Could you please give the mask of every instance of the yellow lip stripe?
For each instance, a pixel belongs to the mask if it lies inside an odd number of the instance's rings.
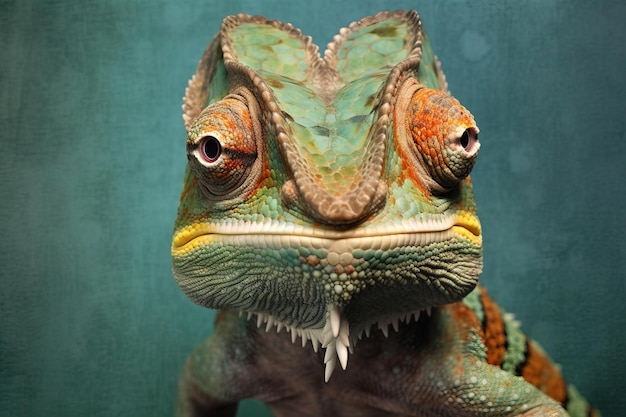
[[[197,246],[219,241],[229,244],[248,246],[267,245],[278,248],[298,244],[327,248],[336,247],[343,242],[354,249],[363,246],[374,247],[394,246],[394,242],[398,244],[423,244],[453,238],[456,234],[479,246],[482,240],[480,224],[476,216],[468,212],[461,212],[444,220],[432,221],[426,223],[410,222],[365,228],[356,231],[342,232],[311,228],[271,221],[258,223],[244,222],[217,223],[203,222],[191,224],[177,231],[173,240],[172,255],[181,255],[196,248]]]

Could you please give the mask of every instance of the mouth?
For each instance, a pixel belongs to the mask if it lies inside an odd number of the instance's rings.
[[[262,222],[256,222],[233,220],[222,220],[218,223],[209,221],[194,223],[177,231],[172,242],[172,255],[177,257],[204,245],[219,242],[224,245],[255,247],[278,250],[282,248],[309,248],[331,252],[344,253],[356,250],[387,250],[391,248],[403,246],[422,246],[460,236],[479,246],[482,242],[481,228],[477,217],[469,212],[461,211],[440,220],[419,221],[412,219],[348,230],[332,230],[308,226],[307,227],[270,219],[266,219]]]

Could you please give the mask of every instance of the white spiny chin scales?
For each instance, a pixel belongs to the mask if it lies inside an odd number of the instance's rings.
[[[303,349],[310,339],[314,352],[318,352],[320,345],[325,349],[324,361],[325,365],[325,381],[328,382],[336,366],[338,359],[342,369],[346,370],[348,361],[348,354],[353,351],[350,341],[349,323],[336,306],[331,306],[327,312],[326,323],[322,329],[300,328],[283,323],[264,313],[255,313],[247,312],[247,321],[255,314],[257,327],[260,328],[264,325],[266,333],[275,325],[278,333],[284,328],[291,333],[291,340],[293,344],[300,336]],[[398,331],[400,322],[409,323],[413,320],[418,321],[421,313],[419,310],[402,316],[396,316],[378,320],[378,326],[386,338],[389,334],[389,326],[391,325],[395,331]],[[360,332],[357,339],[370,336],[371,324]],[[429,317],[431,312],[430,307],[425,310]],[[240,312],[241,317],[244,312]]]
[[[327,382],[335,369],[337,358],[338,358],[343,370],[347,369],[348,355],[348,348],[350,347],[349,336],[349,326],[348,322],[340,313],[336,306],[331,306],[329,310],[326,324],[322,332],[323,336],[322,346],[326,349],[324,360],[325,366],[325,381]]]

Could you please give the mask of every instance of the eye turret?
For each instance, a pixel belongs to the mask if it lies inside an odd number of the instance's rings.
[[[252,103],[243,96],[233,94],[205,108],[189,128],[187,150],[190,168],[199,181],[202,192],[212,202],[222,203],[239,198],[255,188],[261,174],[259,153],[261,129],[252,114],[255,110],[256,102]]]
[[[431,192],[438,193],[450,191],[468,176],[474,165],[480,144],[478,140],[478,128],[471,114],[453,97],[442,91],[423,87],[414,80],[409,80],[402,88],[396,107],[396,123],[405,123],[396,130],[398,141],[404,155],[409,161],[409,169],[413,170],[415,175]]]

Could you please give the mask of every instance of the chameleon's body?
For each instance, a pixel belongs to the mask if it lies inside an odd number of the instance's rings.
[[[184,109],[189,159],[172,248],[175,276],[184,292],[197,303],[220,310],[214,335],[191,355],[181,379],[178,415],[234,415],[239,399],[251,397],[265,401],[277,416],[475,416],[482,415],[565,416],[564,406],[573,417],[595,413],[573,389],[566,386],[557,369],[536,344],[528,340],[477,284],[482,265],[481,232],[468,176],[479,148],[474,118],[448,93],[445,80],[415,12],[394,12],[366,18],[341,30],[322,57],[310,40],[288,24],[243,15],[228,17],[206,52],[186,92]],[[344,370],[333,371],[338,362]]]

